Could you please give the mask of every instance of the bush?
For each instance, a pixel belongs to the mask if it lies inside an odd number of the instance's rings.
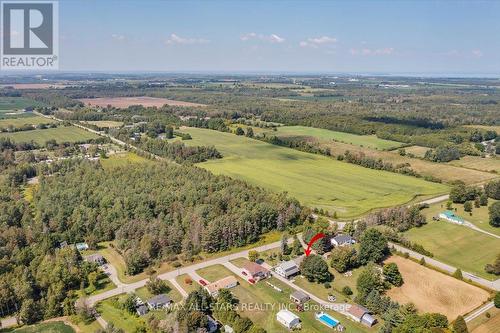
[[[179,261],[175,261],[171,264],[174,268],[178,268],[182,266],[182,265]]]
[[[331,288],[331,284],[328,282],[326,282],[323,284],[326,289],[330,289]]]
[[[353,294],[353,293],[352,289],[348,286],[344,286],[342,289],[342,293],[345,295],[349,296]]]

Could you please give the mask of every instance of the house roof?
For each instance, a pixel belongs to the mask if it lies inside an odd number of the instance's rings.
[[[283,309],[278,312],[276,316],[280,318],[286,322],[289,323],[297,319],[299,319],[299,317],[290,311]]]
[[[245,264],[243,268],[248,271],[251,275],[255,275],[261,273],[267,274],[269,272],[267,269],[260,265],[254,262],[249,262]]]
[[[291,295],[293,298],[302,301],[306,301],[310,299],[310,297],[305,293],[299,290],[295,290]]]
[[[348,235],[338,235],[333,238],[338,244],[348,243],[352,242],[352,237]]]
[[[361,319],[363,316],[364,315],[370,312],[369,310],[360,305],[354,304],[348,309],[348,313],[349,313],[355,317]]]
[[[282,270],[286,272],[293,271],[298,271],[298,267],[295,261],[291,260],[290,261],[286,261],[279,264],[279,266]]]
[[[157,295],[148,300],[147,303],[151,305],[158,305],[167,304],[171,302],[171,300],[168,296],[164,294],[159,294],[161,295]]]
[[[208,284],[205,288],[211,293],[219,291],[221,289],[226,288],[237,283],[237,279],[234,276],[230,275],[212,283]]]

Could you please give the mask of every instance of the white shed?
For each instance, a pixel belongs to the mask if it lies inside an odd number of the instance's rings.
[[[300,318],[296,315],[290,311],[284,309],[282,310],[281,310],[277,313],[276,318],[280,323],[289,329],[292,329],[299,326],[300,324]]]

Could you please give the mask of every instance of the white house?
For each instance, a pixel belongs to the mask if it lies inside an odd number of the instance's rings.
[[[283,262],[276,266],[275,270],[277,274],[283,277],[288,279],[289,278],[300,273],[300,271],[298,265],[292,260],[284,262]]]
[[[276,316],[277,321],[289,329],[292,329],[300,326],[300,318],[296,315],[290,311],[283,309],[278,312]]]
[[[331,239],[331,245],[336,247],[337,246],[342,246],[351,245],[355,243],[355,241],[351,236],[347,235],[337,235]]]

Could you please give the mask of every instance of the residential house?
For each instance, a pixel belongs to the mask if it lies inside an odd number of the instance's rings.
[[[243,268],[243,272],[247,274],[247,276],[248,276],[256,281],[258,281],[266,278],[270,276],[270,271],[265,268],[262,266],[254,262],[249,262],[245,264]]]
[[[347,314],[350,317],[357,322],[361,323],[369,327],[373,326],[377,323],[376,319],[370,315],[370,311],[362,306],[355,304],[348,309]]]
[[[165,294],[161,294],[153,297],[146,302],[147,305],[150,310],[156,310],[166,308],[172,303],[171,299],[166,295]]]
[[[100,266],[104,264],[106,262],[104,258],[101,254],[96,253],[84,257],[84,260],[88,262],[94,263]]]
[[[300,271],[298,265],[292,260],[284,262],[283,262],[276,266],[275,270],[277,274],[283,277],[288,279],[300,273]]]
[[[283,309],[279,311],[276,315],[276,317],[277,321],[287,328],[290,329],[299,328],[300,326],[300,318],[296,315],[295,314],[288,310]]]
[[[229,289],[234,287],[237,286],[238,282],[236,278],[235,277],[231,275],[209,284],[204,287],[207,291],[210,294],[215,297],[218,295],[220,289]]]
[[[338,235],[332,238],[331,239],[331,245],[336,247],[337,246],[342,246],[351,245],[355,243],[355,241],[351,236],[347,235]]]
[[[218,328],[218,324],[216,320],[210,316],[208,314],[207,316],[208,323],[207,326],[207,331],[208,333],[212,333],[216,332]]]
[[[305,293],[299,290],[297,290],[290,294],[290,299],[295,303],[301,305],[305,303],[310,300],[310,296]]]

